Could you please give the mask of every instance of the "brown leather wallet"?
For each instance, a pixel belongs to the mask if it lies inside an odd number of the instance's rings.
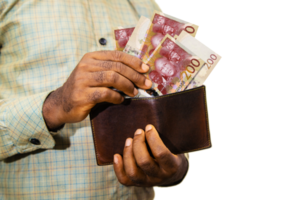
[[[98,165],[107,165],[113,163],[113,156],[117,153],[122,155],[126,139],[134,136],[135,131],[139,128],[144,129],[147,124],[152,124],[157,130],[162,140],[172,153],[177,154],[199,150],[211,147],[206,98],[205,86],[201,86],[193,89],[162,96],[149,98],[137,98],[125,99],[123,103],[118,105],[107,103],[102,103],[98,104],[91,110],[90,115],[94,140],[96,156]]]

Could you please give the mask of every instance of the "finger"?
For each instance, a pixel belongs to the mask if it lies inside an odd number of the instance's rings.
[[[91,57],[98,60],[102,60],[111,61],[120,62],[124,64],[141,73],[145,73],[149,70],[149,66],[148,66],[145,64],[138,58],[123,52],[119,51],[97,51],[90,54]]]
[[[151,88],[152,84],[152,82],[143,75],[139,73],[133,69],[124,64],[120,62],[105,61],[97,60],[92,60],[90,64],[89,71],[93,72],[102,71],[113,71],[117,72],[127,78],[131,81],[137,86],[143,89],[147,89]]]
[[[153,177],[159,177],[160,175],[160,169],[159,167],[152,157],[151,157],[147,148],[144,131],[142,129],[138,129],[135,133],[135,135],[133,139],[133,153],[138,166],[143,170],[146,175]]]
[[[138,93],[137,89],[134,87],[133,83],[123,76],[116,72],[112,71],[100,71],[96,72],[90,73],[88,75],[89,85],[93,87],[113,87],[119,90],[132,97],[137,95]]]
[[[124,97],[119,93],[111,89],[104,87],[96,87],[94,88],[88,88],[88,96],[87,94],[88,102],[89,102],[93,104],[104,102],[107,102],[115,104],[119,104],[123,102],[124,101]]]
[[[128,177],[125,172],[122,158],[119,154],[115,154],[114,157],[114,165],[113,163],[115,173],[120,183],[127,186],[133,186],[134,184]]]
[[[124,167],[126,174],[129,178],[132,181],[138,186],[140,186],[147,182],[147,178],[145,174],[143,172],[136,164],[136,162],[133,153],[132,142],[132,138],[127,138],[127,141],[126,139],[123,155]]]
[[[147,125],[146,128],[146,138],[151,150],[153,155],[157,161],[160,167],[164,168],[165,169],[172,169],[177,163],[177,156],[171,153],[169,149],[165,146],[158,133],[156,129],[151,125]]]

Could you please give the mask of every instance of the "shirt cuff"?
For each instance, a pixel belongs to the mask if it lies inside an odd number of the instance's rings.
[[[154,188],[160,189],[164,189],[175,188],[180,186],[184,184],[187,179],[190,175],[191,174],[192,158],[192,154],[188,153],[185,153],[184,155],[186,158],[188,162],[188,168],[183,178],[183,180],[182,178],[179,182],[169,186],[158,186]]]
[[[56,133],[51,133],[47,128],[43,116],[42,112],[43,104],[46,98],[50,92],[46,92],[44,93],[40,93],[35,95],[18,98],[19,99],[10,100],[5,103],[1,107],[6,109],[0,112],[0,118],[2,118],[0,121],[3,120],[5,125],[3,126],[1,131],[0,146],[1,151],[3,150],[5,151],[0,153],[5,153],[4,157],[8,157],[13,155],[17,153],[25,153],[33,151],[37,149],[49,149],[55,147],[55,142],[51,134],[58,134]]]

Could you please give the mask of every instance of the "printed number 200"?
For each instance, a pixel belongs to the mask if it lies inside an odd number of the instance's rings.
[[[195,59],[192,59],[191,61],[191,65],[190,63],[186,68],[185,71],[184,70],[181,74],[182,77],[183,72],[186,76],[186,78],[188,81],[191,77],[191,74],[192,74],[196,71],[194,67],[199,67],[200,65],[200,61]],[[187,71],[188,73],[189,71],[190,75],[188,75]]]

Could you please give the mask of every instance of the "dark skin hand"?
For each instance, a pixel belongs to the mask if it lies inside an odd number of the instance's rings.
[[[114,90],[107,88],[109,87],[113,87],[132,97],[136,95],[138,92],[134,85],[135,85],[143,89],[148,89],[152,87],[152,82],[140,73],[146,73],[149,69],[148,65],[143,64],[141,60],[135,57],[119,51],[99,51],[85,54],[62,87],[59,88],[50,94],[46,100],[43,107],[43,115],[47,125],[50,130],[56,129],[66,123],[74,123],[79,122],[85,119],[89,113],[92,107],[101,102],[108,102],[116,104],[123,103],[124,97]]]
[[[160,186],[169,186],[183,179],[187,171],[188,163],[184,154],[176,155],[172,154],[164,144],[155,128],[151,125],[146,125],[146,132],[139,128],[135,133],[134,138],[128,138],[125,143],[123,154],[123,158],[118,154],[114,154],[114,169],[119,182],[127,186],[139,186],[143,187]],[[146,140],[150,148],[154,158],[150,156],[146,144]]]
[[[141,60],[128,54],[118,51],[99,51],[85,54],[62,87],[59,88],[50,94],[45,101],[43,107],[43,116],[49,130],[56,130],[66,123],[74,123],[79,122],[85,119],[91,110],[97,103],[104,102],[119,104],[123,102],[124,97],[117,92],[108,87],[112,87],[117,89],[132,97],[138,94],[136,86],[143,89],[150,89],[153,83],[140,73],[146,73],[149,69],[148,65],[143,64]],[[117,177],[122,184],[129,186],[141,186],[170,185],[182,179],[187,170],[187,161],[184,155],[173,155],[164,145],[153,126],[150,126],[153,128],[145,133],[140,129],[136,130],[141,134],[135,134],[132,145],[131,143],[132,139],[127,139],[126,144],[131,144],[125,147],[123,159],[120,155],[115,155],[115,162],[114,166]],[[151,157],[145,145],[146,139],[155,158]]]

